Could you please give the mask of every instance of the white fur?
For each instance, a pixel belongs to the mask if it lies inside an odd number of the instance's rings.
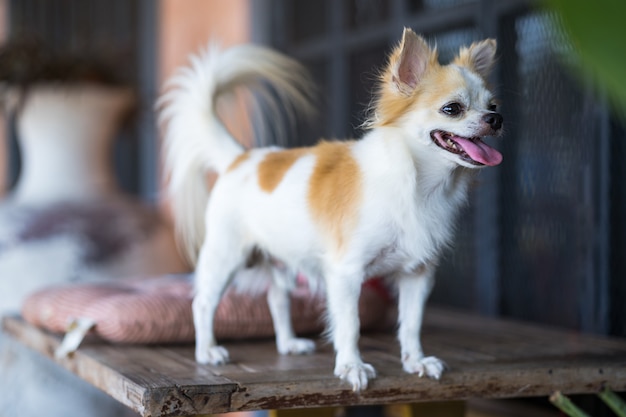
[[[354,216],[356,223],[340,252],[330,240],[310,210],[308,198],[309,181],[316,162],[313,152],[300,157],[286,173],[277,187],[271,193],[261,189],[257,180],[258,165],[268,153],[277,149],[265,148],[249,150],[249,157],[233,170],[226,169],[243,150],[224,129],[211,107],[218,93],[233,85],[232,79],[242,82],[260,77],[288,95],[299,90],[285,86],[300,79],[274,76],[288,73],[292,63],[260,48],[245,46],[221,52],[215,49],[192,60],[192,68],[183,70],[173,84],[174,89],[166,96],[164,109],[169,125],[165,139],[168,165],[172,178],[170,188],[179,222],[186,221],[185,239],[200,247],[196,273],[197,292],[193,305],[196,334],[196,358],[198,362],[217,365],[229,361],[228,352],[216,343],[212,330],[214,314],[223,291],[255,247],[270,255],[263,267],[273,270],[274,280],[268,298],[274,321],[279,353],[308,353],[314,348],[312,342],[295,338],[288,319],[289,307],[288,290],[298,270],[312,279],[323,279],[327,291],[329,331],[336,353],[335,375],[348,382],[355,392],[365,388],[376,373],[372,366],[363,362],[358,349],[359,328],[358,301],[361,285],[366,278],[376,275],[388,276],[399,288],[399,339],[402,349],[402,361],[405,371],[438,379],[445,366],[438,358],[424,356],[420,341],[423,307],[433,285],[434,271],[440,251],[451,240],[455,215],[465,200],[471,178],[469,165],[435,145],[428,135],[434,129],[448,129],[477,136],[476,120],[482,113],[470,100],[484,101],[490,94],[482,81],[471,78],[462,94],[467,94],[468,118],[452,120],[438,115],[438,109],[412,109],[395,126],[374,128],[360,140],[350,144],[350,154],[360,168],[362,196]],[[197,180],[209,167],[221,174],[213,189],[206,209],[202,215],[199,208],[205,206],[208,193]],[[231,74],[231,80],[226,81],[223,74]],[[459,92],[450,92],[455,99]],[[255,60],[246,59],[251,53]]]
[[[212,44],[198,55],[190,58],[191,66],[180,70],[168,83],[172,87],[160,100],[158,106],[162,108],[160,119],[167,122],[165,146],[165,166],[170,175],[168,190],[172,200],[176,223],[184,254],[195,264],[198,251],[204,240],[204,214],[209,195],[205,185],[204,172],[210,170],[220,173],[224,171],[243,150],[242,146],[231,138],[230,134],[215,116],[216,100],[235,91],[235,87],[256,86],[255,104],[265,104],[269,109],[270,117],[280,120],[291,119],[295,109],[307,112],[312,109],[308,100],[311,87],[303,74],[303,68],[295,62],[273,51],[249,45],[242,45],[222,52],[216,44]]]

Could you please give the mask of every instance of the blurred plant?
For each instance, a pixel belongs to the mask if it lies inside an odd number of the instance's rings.
[[[568,397],[563,395],[559,390],[550,396],[550,401],[558,408],[567,415],[571,417],[591,417],[583,411],[573,403]]]
[[[609,389],[605,388],[598,394],[601,399],[620,417],[626,417],[626,403],[622,399]]]
[[[561,392],[557,391],[550,396],[550,401],[558,408],[567,415],[571,417],[589,417],[589,415],[576,406],[568,397],[564,396]],[[626,417],[626,403],[617,395],[606,386],[598,395],[613,412],[619,417]]]
[[[590,76],[606,93],[612,103],[622,114],[626,116],[626,41],[626,26],[623,21],[626,11],[626,3],[622,0],[545,0],[548,8],[557,12],[563,25],[574,47],[579,54],[585,75]]]

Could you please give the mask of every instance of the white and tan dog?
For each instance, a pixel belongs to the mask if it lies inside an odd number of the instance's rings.
[[[229,361],[228,352],[216,343],[213,332],[213,317],[223,292],[237,271],[245,267],[252,253],[263,253],[261,266],[272,271],[268,300],[274,321],[278,352],[300,354],[314,351],[313,341],[296,338],[290,324],[289,293],[298,271],[324,282],[327,295],[329,333],[336,351],[335,375],[348,382],[354,391],[364,390],[375,373],[373,366],[363,362],[358,347],[359,331],[358,300],[362,283],[370,276],[385,276],[397,286],[399,295],[399,338],[404,371],[439,379],[445,364],[435,356],[424,357],[420,337],[424,305],[432,287],[435,267],[442,249],[451,241],[455,218],[466,197],[475,169],[500,164],[502,154],[481,141],[481,137],[501,134],[502,120],[486,81],[496,53],[496,41],[489,39],[462,49],[450,65],[440,66],[436,54],[421,37],[406,28],[400,45],[394,50],[381,76],[379,94],[364,138],[355,141],[323,142],[311,148],[284,149],[274,147],[246,150],[231,137],[215,114],[216,97],[241,86],[272,90],[264,97],[290,103],[295,109],[307,109],[307,82],[299,65],[274,51],[247,45],[221,51],[214,47],[192,59],[192,65],[182,70],[171,82],[171,89],[162,99],[162,119],[168,122],[165,140],[166,162],[177,225],[188,255],[196,261],[196,292],[193,309],[196,331],[196,361],[216,365]],[[205,173],[212,170],[220,175],[210,194],[205,185]],[[270,106],[272,121],[282,118],[277,106]]]

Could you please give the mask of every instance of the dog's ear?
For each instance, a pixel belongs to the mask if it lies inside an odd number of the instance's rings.
[[[455,60],[455,63],[472,68],[478,74],[485,79],[487,79],[496,60],[495,55],[496,55],[497,43],[495,39],[486,39],[482,41],[473,43],[469,48],[462,48],[458,56]]]
[[[413,32],[411,29],[405,28],[403,34],[402,40],[398,48],[393,53],[390,64],[392,72],[392,80],[400,91],[406,93],[413,91],[426,71],[433,59],[436,61],[436,54],[430,48],[424,39]]]

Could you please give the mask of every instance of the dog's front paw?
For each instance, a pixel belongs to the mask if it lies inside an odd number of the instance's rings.
[[[443,372],[447,367],[445,363],[439,359],[433,356],[425,357],[417,357],[405,356],[403,359],[403,368],[406,372],[414,374],[417,373],[419,377],[426,376],[438,380],[441,376]]]
[[[360,362],[358,363],[352,363],[339,365],[335,368],[334,375],[351,384],[353,392],[358,392],[367,388],[369,379],[376,377],[376,370],[369,364]]]
[[[220,346],[214,346],[203,349],[196,349],[196,361],[201,364],[220,365],[225,364],[229,362],[229,353],[224,347]]]
[[[277,349],[280,354],[285,355],[291,354],[296,355],[309,354],[315,351],[315,344],[312,340],[308,339],[300,338],[291,338],[277,343]]]

